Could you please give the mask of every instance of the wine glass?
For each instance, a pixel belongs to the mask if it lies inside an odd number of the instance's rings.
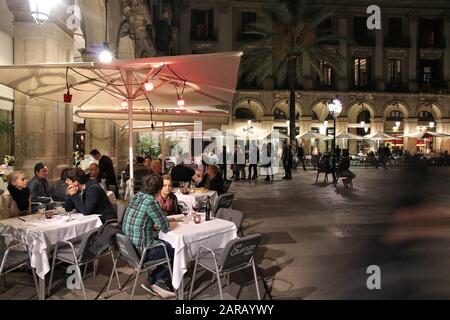
[[[46,205],[43,203],[39,203],[38,208],[39,219],[41,220],[45,220],[47,218],[45,217]]]
[[[186,224],[188,223],[187,218],[187,217],[189,213],[189,208],[186,206],[182,206],[181,209],[181,211],[184,216],[184,223]]]

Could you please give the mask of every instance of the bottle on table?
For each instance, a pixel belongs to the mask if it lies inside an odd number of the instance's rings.
[[[211,207],[210,196],[208,196],[207,199],[205,209],[205,221],[207,221],[211,220]]]

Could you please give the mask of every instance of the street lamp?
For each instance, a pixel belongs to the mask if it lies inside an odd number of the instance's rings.
[[[328,107],[329,111],[333,118],[334,127],[333,134],[333,143],[332,147],[333,153],[332,162],[333,178],[335,181],[336,165],[336,120],[339,115],[342,111],[342,104],[337,98],[335,99],[334,99],[332,103],[328,103]]]

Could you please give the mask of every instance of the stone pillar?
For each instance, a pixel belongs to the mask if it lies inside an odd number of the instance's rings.
[[[34,175],[33,168],[36,162],[44,162],[48,164],[50,173],[49,179],[58,179],[61,169],[72,165],[73,137],[73,112],[71,106],[60,103],[49,102],[35,99],[31,100],[28,96],[15,92],[15,101],[14,114],[15,126],[14,130],[15,138],[15,156],[17,160],[17,168],[25,171],[30,177]],[[71,62],[73,55],[73,36],[62,29],[56,24],[49,22],[42,26],[38,26],[37,23],[15,19],[14,54],[15,64],[51,63],[60,62]]]
[[[231,19],[232,15],[232,9],[230,3],[227,1],[222,1],[217,4],[218,8],[218,52],[228,52],[233,51],[233,27],[232,23],[233,19]]]
[[[179,21],[180,27],[180,31],[184,33],[184,36],[179,37],[180,40],[179,45],[180,50],[179,54],[191,54],[190,37],[191,23],[190,2],[185,0],[180,2],[180,16]]]
[[[418,118],[409,118],[404,120],[404,127],[405,125],[404,132],[405,134],[412,133],[417,131],[418,122]],[[413,138],[404,138],[404,150],[408,151],[412,154],[416,154],[417,152],[417,139]]]
[[[418,19],[416,13],[410,13],[409,18],[409,32],[411,40],[411,47],[409,57],[409,91],[414,92],[418,90],[417,74],[418,52]]]
[[[338,19],[339,23],[339,35],[341,39],[339,43],[339,52],[343,57],[347,59],[349,51],[348,48],[348,43],[347,39],[349,35],[347,15],[345,14],[341,14]],[[340,91],[344,91],[348,90],[349,86],[348,71],[348,66],[346,61],[341,63],[341,67],[343,74],[339,75],[338,88]]]
[[[450,12],[447,12],[444,16],[444,22],[445,20],[444,29],[444,35],[446,39],[446,44],[447,50],[444,51],[444,66],[443,71],[444,81],[448,82],[447,83],[447,85],[450,89],[450,50],[447,49],[450,48]]]
[[[347,127],[349,123],[348,121],[348,117],[346,116],[344,117],[339,117],[336,121],[336,135],[342,132],[347,132]],[[336,145],[339,145],[341,149],[347,149],[348,147],[348,141],[344,141],[341,139],[337,139],[336,141]]]
[[[446,150],[450,152],[450,139],[446,139],[438,138],[436,140],[436,152],[442,152],[446,151]],[[440,119],[438,122],[437,127],[437,131],[443,133],[450,134],[450,118],[445,118],[447,119]]]
[[[300,122],[299,126],[300,130],[300,134],[302,134],[311,130],[312,120],[311,121],[311,116],[303,116],[300,118]],[[306,153],[309,153],[310,148],[311,144],[311,140],[309,139],[301,139],[303,140],[299,142],[302,142],[304,145],[304,149]]]
[[[383,32],[383,28],[380,30],[375,30],[376,41],[375,56],[375,73],[376,89],[379,91],[384,91],[385,89],[384,72],[384,41]]]

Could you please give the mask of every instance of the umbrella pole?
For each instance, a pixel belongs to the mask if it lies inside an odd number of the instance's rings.
[[[134,152],[133,129],[133,101],[132,96],[130,93],[130,98],[128,102],[128,111],[129,133],[129,158],[130,178],[130,200],[134,195]],[[128,83],[132,83],[131,74],[129,71],[127,74],[127,81]],[[132,90],[132,86],[130,86],[130,90]]]

